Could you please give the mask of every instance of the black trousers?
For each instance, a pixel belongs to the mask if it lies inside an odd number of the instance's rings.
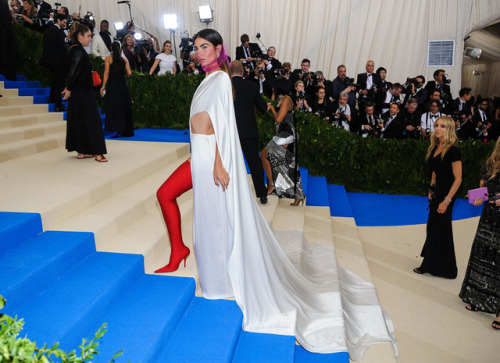
[[[249,167],[255,190],[257,197],[267,196],[267,189],[264,182],[264,173],[262,163],[259,154],[258,143],[258,139],[240,139],[242,150]]]
[[[61,94],[65,87],[65,79],[66,75],[64,66],[52,66],[47,68],[50,70],[52,76],[52,80],[50,88],[50,92],[49,101],[55,103],[56,106],[62,106],[62,98],[61,100],[62,95]]]

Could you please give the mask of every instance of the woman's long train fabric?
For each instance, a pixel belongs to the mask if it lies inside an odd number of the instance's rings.
[[[208,298],[218,298],[234,296],[244,315],[243,327],[245,331],[289,335],[294,335],[300,344],[309,351],[318,353],[349,352],[351,359],[360,360],[370,344],[388,342],[393,344],[396,351],[396,341],[392,333],[392,323],[379,304],[375,287],[352,273],[337,266],[334,248],[306,243],[302,238],[284,238],[281,245],[264,218],[251,192],[237,132],[234,111],[231,81],[226,73],[218,71],[207,76],[197,90],[193,98],[190,117],[201,112],[208,112],[216,135],[191,135],[192,159],[191,163],[194,195],[194,236],[196,255],[203,295]],[[224,166],[230,177],[229,186],[224,193],[220,187],[213,188],[213,161],[206,156],[214,154],[217,145]],[[217,274],[212,270],[216,265],[222,272]]]

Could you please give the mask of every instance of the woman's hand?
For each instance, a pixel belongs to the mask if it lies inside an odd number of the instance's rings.
[[[63,100],[66,100],[70,98],[71,96],[71,91],[67,90],[67,88],[65,88],[61,94],[64,95]]]
[[[483,199],[479,197],[477,197],[474,202],[473,205],[475,206],[479,206],[483,204]]]
[[[447,208],[448,205],[444,201],[440,203],[437,209],[437,212],[441,214],[444,214],[446,212]]]
[[[214,181],[217,186],[222,186],[224,192],[227,188],[230,180],[229,175],[223,166],[221,166],[215,165],[213,174],[214,176]]]
[[[100,92],[100,96],[103,97],[104,97],[104,93],[105,91],[104,87],[101,87]]]
[[[429,191],[428,198],[430,200],[434,199],[433,198],[434,193],[431,191]]]

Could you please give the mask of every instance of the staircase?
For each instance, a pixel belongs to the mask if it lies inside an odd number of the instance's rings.
[[[96,361],[106,361],[120,349],[126,350],[117,362],[166,362],[171,360],[193,362],[348,362],[348,353],[311,354],[295,344],[295,337],[248,333],[241,330],[242,314],[235,302],[228,300],[209,301],[200,297],[194,253],[188,257],[187,266],[168,276],[150,275],[153,271],[167,263],[170,252],[168,238],[155,193],[158,188],[177,166],[189,156],[189,144],[178,143],[134,142],[107,140],[109,163],[97,163],[92,159],[76,160],[76,154],[64,151],[65,126],[62,113],[48,112],[49,105],[32,105],[14,106],[16,101],[27,102],[24,97],[35,99],[39,96],[16,96],[11,83],[0,84],[0,127],[3,137],[0,148],[3,193],[0,199],[0,209],[14,213],[0,213],[0,293],[9,300],[3,312],[25,318],[25,333],[30,338],[50,345],[59,340],[62,349],[75,349],[83,337],[90,337],[106,321],[109,329],[103,340]],[[288,200],[271,197],[267,205],[259,207],[277,233],[303,233],[308,241],[332,246],[334,238],[340,264],[370,281],[371,277],[353,218],[346,217],[332,218],[326,201],[334,199],[343,207],[342,186],[332,191],[325,178],[308,176],[307,170],[301,170],[307,199],[307,207],[291,207]],[[192,248],[192,192],[188,192],[179,198],[185,243]],[[371,347],[363,361],[395,361],[391,346],[384,344]],[[17,144],[41,143],[48,146],[21,152]],[[62,125],[62,130],[52,135],[50,131],[52,123]],[[32,106],[41,108],[25,117],[23,112]],[[44,144],[44,136],[58,141]],[[33,136],[39,127],[42,136]],[[37,84],[26,83],[35,89]],[[330,204],[334,211],[337,204]]]

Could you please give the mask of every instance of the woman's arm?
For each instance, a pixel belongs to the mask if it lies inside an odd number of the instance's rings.
[[[274,107],[270,106],[269,110],[270,109],[273,115],[274,120],[279,123],[281,123],[285,117],[288,112],[289,111],[290,111],[292,107],[292,103],[290,98],[284,96],[284,97],[281,102],[281,107],[279,113],[277,113]]]
[[[217,144],[216,145],[216,150],[214,166],[214,181],[217,186],[221,185],[224,192],[227,188],[230,180],[229,175],[225,169],[222,163],[222,159],[221,159]]]
[[[104,95],[103,91],[104,92],[106,88],[106,85],[108,80],[109,74],[109,70],[112,56],[107,56],[105,59],[105,68],[104,72],[102,85],[100,91],[101,98]]]
[[[160,59],[155,59],[155,63],[154,61],[153,65],[150,70],[149,74],[152,75],[154,71],[160,62]]]
[[[124,57],[121,58],[125,61],[125,67],[127,75],[127,77],[131,77],[131,69],[127,59]]]
[[[461,184],[462,178],[462,162],[459,160],[452,163],[452,169],[454,177],[454,181],[447,195],[443,201],[439,204],[437,212],[444,213],[451,202],[452,199],[455,195],[459,188]]]

